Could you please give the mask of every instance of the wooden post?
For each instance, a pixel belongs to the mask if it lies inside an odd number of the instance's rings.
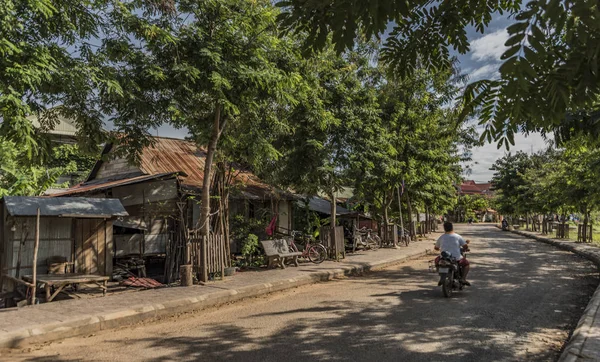
[[[35,236],[33,260],[32,286],[31,305],[35,305],[36,294],[37,278],[37,262],[39,246],[40,213],[40,209],[38,206],[37,213],[35,233]]]
[[[22,222],[21,234],[21,238],[18,250],[17,262],[15,276],[18,279],[20,276],[20,271],[22,255],[22,249],[24,244],[25,244],[28,233],[29,231],[26,222]]]
[[[336,197],[334,189],[331,194],[331,225],[330,236],[332,242],[334,242],[329,244],[333,246],[332,250],[335,254],[335,260],[339,262],[339,250],[338,250],[335,238],[336,215],[337,212]]]
[[[180,265],[180,285],[183,286],[192,286],[193,284],[192,269],[192,265],[188,264],[184,265]]]

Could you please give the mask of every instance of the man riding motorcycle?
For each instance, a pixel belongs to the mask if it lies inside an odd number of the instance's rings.
[[[458,234],[453,231],[453,224],[449,222],[445,222],[443,225],[445,233],[439,237],[435,245],[435,250],[443,252],[445,251],[450,253],[458,262],[461,269],[461,283],[464,285],[470,286],[470,284],[466,279],[470,268],[468,260],[461,254],[461,249],[467,251],[470,240],[465,240]],[[440,257],[439,255],[435,260],[436,265],[438,264]]]
[[[506,218],[502,220],[502,230],[507,230],[509,229],[509,225],[507,220]]]

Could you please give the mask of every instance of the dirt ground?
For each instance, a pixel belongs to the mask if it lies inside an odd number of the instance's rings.
[[[437,284],[437,274],[428,273],[428,262],[433,256],[426,257],[366,275],[303,287],[162,320],[129,327],[3,353],[1,359],[27,361],[70,361],[79,360],[102,361],[179,361],[183,360],[232,361],[311,361],[318,360],[349,361],[514,361],[520,360],[555,361],[598,284],[598,270],[591,262],[555,248],[486,226],[471,225],[457,230],[471,241],[472,286],[449,299],[444,298]]]

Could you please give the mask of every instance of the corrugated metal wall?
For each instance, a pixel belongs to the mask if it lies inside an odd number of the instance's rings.
[[[38,273],[42,274],[47,272],[47,267],[46,262],[49,257],[56,256],[64,256],[68,261],[72,261],[73,247],[72,224],[72,219],[68,218],[40,218],[40,242],[38,254]],[[15,220],[16,231],[9,231],[5,235],[5,251],[9,260],[6,260],[7,271],[9,275],[15,276],[16,268],[19,256],[19,246],[24,230],[24,225],[28,231],[24,244],[21,248],[21,262],[20,275],[30,275],[32,272],[36,217],[30,218],[9,218],[9,220]]]

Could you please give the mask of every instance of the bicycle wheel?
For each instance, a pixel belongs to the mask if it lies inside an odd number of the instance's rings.
[[[371,250],[375,250],[379,248],[381,245],[381,239],[377,236],[376,235],[368,238],[368,243],[369,247]]]
[[[310,261],[316,264],[319,264],[323,262],[327,257],[327,251],[325,247],[323,245],[319,244],[315,244],[315,245],[310,246],[308,250],[308,257]]]
[[[288,245],[291,252],[299,252],[299,250],[295,243],[293,242],[289,242]]]

